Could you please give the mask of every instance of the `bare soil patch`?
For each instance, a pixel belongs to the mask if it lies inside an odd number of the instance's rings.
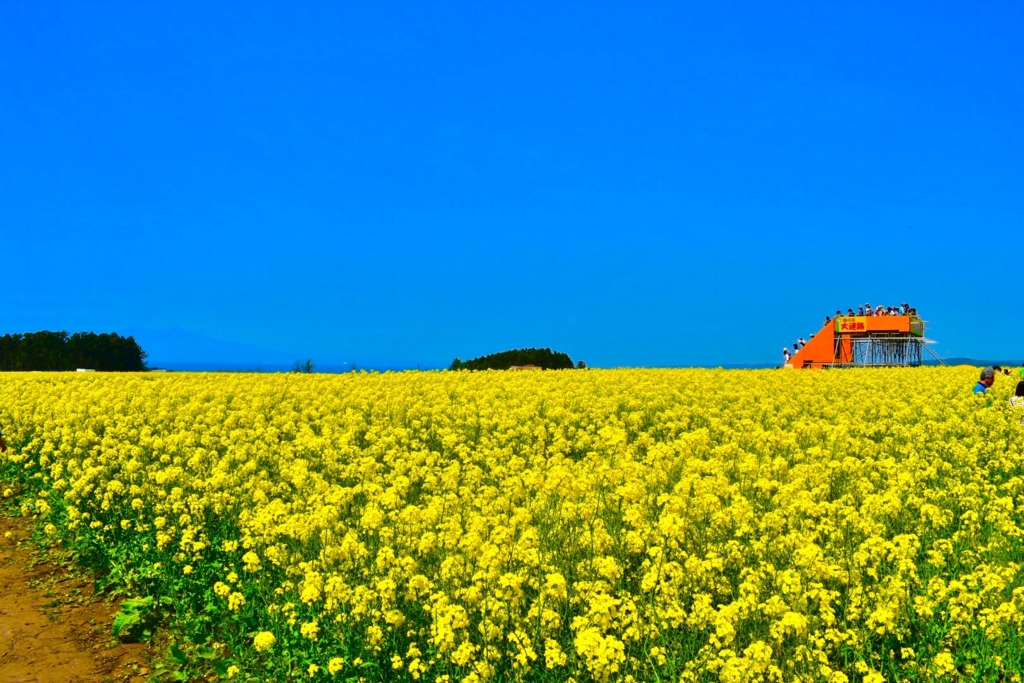
[[[0,514],[0,683],[89,683],[122,682],[141,683],[147,679],[149,650],[145,645],[119,643],[111,637],[112,618],[119,606],[94,595],[92,583],[54,563],[41,561],[28,539],[28,525],[25,520],[13,519]]]

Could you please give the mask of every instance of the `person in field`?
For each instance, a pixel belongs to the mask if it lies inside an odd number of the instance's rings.
[[[974,386],[973,391],[975,393],[986,393],[988,388],[989,388],[994,384],[995,372],[993,368],[989,367],[982,370],[978,383]]]
[[[1019,423],[1024,427],[1024,380],[1022,380],[1017,383],[1014,396],[1010,397],[1009,402],[1011,407],[1020,417]]]
[[[1010,406],[1024,411],[1024,379],[1018,382],[1015,391],[1015,395],[1009,398]],[[1024,413],[1022,411],[1021,424],[1024,424]]]
[[[783,360],[784,364],[785,364],[789,363],[791,356],[790,352],[788,347],[784,347],[783,350]]]
[[[0,453],[2,453],[6,452],[7,448],[7,446],[3,437],[3,433],[1,429],[0,432]]]

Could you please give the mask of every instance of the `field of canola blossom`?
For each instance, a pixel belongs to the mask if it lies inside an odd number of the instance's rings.
[[[0,379],[0,419],[12,447],[0,461],[1,485],[51,540],[73,550],[122,594],[163,606],[169,628],[202,656],[185,665],[193,673],[245,680],[600,681],[1020,681],[1024,655],[1024,430],[1007,401],[1014,381],[999,379],[989,398],[970,394],[977,369],[921,368],[813,372],[676,370],[288,375],[121,375],[9,374]]]

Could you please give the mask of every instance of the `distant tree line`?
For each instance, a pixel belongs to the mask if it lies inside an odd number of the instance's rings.
[[[534,348],[507,351],[487,355],[467,361],[463,361],[457,358],[451,363],[450,370],[480,370],[493,369],[506,370],[514,366],[522,366],[531,365],[546,369],[571,369],[575,367],[584,368],[582,360],[576,367],[567,353],[554,352],[549,348],[540,349]]]
[[[101,371],[146,371],[146,353],[132,337],[123,337],[115,333],[101,334],[82,332],[69,335],[66,331],[53,332],[43,331],[23,334],[6,334],[0,338],[0,371],[68,371],[80,368]]]
[[[311,359],[307,359],[304,363],[300,361],[295,361],[292,371],[293,373],[308,374],[314,373],[315,365]]]

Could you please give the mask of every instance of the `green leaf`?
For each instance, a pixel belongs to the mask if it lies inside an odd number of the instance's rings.
[[[170,648],[170,653],[172,657],[177,663],[182,664],[187,663],[187,657],[177,644],[172,644]]]
[[[121,605],[124,610],[139,611],[146,611],[153,606],[153,596],[148,596],[144,598],[132,598],[122,601]]]
[[[136,612],[127,612],[121,611],[114,615],[112,630],[113,637],[120,637],[121,633],[128,631],[140,622],[140,615]]]

